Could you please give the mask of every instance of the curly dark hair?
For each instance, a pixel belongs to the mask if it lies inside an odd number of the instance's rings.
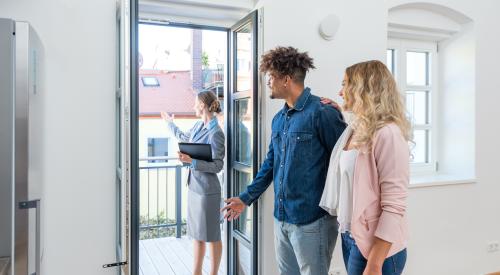
[[[282,77],[289,76],[296,82],[303,83],[307,72],[311,69],[314,69],[313,59],[309,56],[307,52],[299,52],[298,49],[291,47],[280,47],[273,49],[262,55],[260,71],[265,73],[268,72],[275,73]]]

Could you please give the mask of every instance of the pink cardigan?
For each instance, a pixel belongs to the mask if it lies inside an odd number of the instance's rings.
[[[351,234],[363,256],[367,259],[375,237],[393,243],[387,258],[406,248],[408,237],[408,225],[406,213],[409,178],[409,147],[398,126],[394,124],[389,124],[378,130],[374,137],[372,149],[368,152],[359,152],[355,165],[353,183],[353,208],[351,226]]]

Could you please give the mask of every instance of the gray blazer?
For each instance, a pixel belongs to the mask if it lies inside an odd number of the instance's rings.
[[[170,131],[180,142],[202,143],[211,144],[213,161],[209,162],[201,160],[194,160],[190,168],[188,180],[189,189],[194,192],[203,195],[221,194],[221,185],[217,176],[217,173],[223,169],[225,152],[225,136],[216,119],[215,118],[205,127],[203,121],[197,122],[192,129],[187,132],[183,132],[172,122],[167,124]]]

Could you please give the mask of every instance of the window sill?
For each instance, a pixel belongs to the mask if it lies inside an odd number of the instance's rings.
[[[410,189],[427,187],[438,186],[454,185],[471,184],[478,182],[475,177],[457,175],[449,174],[435,174],[423,175],[414,175],[410,177],[410,183],[409,187]]]

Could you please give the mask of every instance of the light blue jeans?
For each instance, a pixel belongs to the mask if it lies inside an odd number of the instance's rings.
[[[278,263],[278,268],[281,275],[327,275],[329,268],[333,250],[336,242],[338,231],[338,227],[336,217],[326,215],[311,223],[303,225],[296,225],[288,223],[275,219],[275,242],[276,256]]]

